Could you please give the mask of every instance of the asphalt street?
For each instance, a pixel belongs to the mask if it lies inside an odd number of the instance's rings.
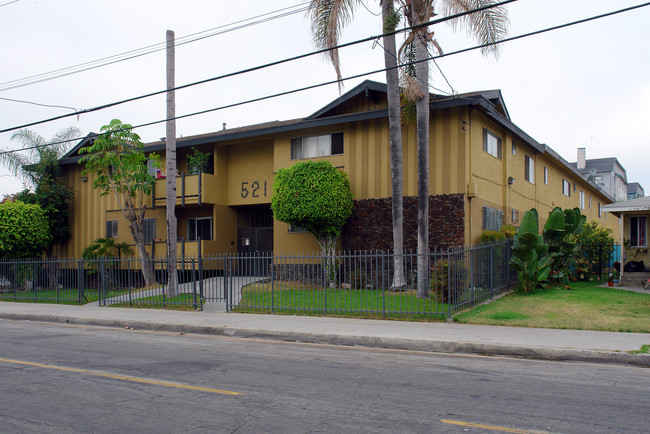
[[[648,432],[650,408],[650,376],[646,368],[491,357],[447,355],[420,352],[264,341],[234,338],[2,320],[0,324],[0,397],[0,424],[3,432],[354,432],[561,432],[565,433]]]

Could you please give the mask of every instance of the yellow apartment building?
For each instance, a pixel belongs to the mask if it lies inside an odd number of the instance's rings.
[[[266,251],[281,253],[311,252],[320,250],[312,236],[273,219],[270,207],[274,175],[278,170],[307,159],[326,160],[348,174],[356,203],[355,210],[342,235],[341,248],[347,250],[390,249],[392,242],[391,209],[391,184],[386,84],[366,80],[307,118],[272,122],[177,139],[177,165],[179,172],[175,212],[178,220],[179,251],[187,255],[228,253]],[[430,154],[430,243],[432,249],[474,244],[484,229],[495,230],[505,224],[517,225],[526,210],[536,207],[542,220],[554,206],[579,207],[588,220],[595,220],[621,234],[618,219],[601,211],[601,207],[615,201],[550,148],[534,140],[511,121],[499,90],[463,94],[453,97],[431,95]],[[71,211],[72,238],[58,252],[59,256],[77,257],[94,239],[106,236],[132,244],[131,234],[114,198],[110,195],[102,197],[93,188],[93,179],[82,178],[78,150],[92,140],[92,133],[61,159],[65,180],[74,192]],[[405,248],[415,249],[417,204],[417,172],[415,126],[403,126]],[[146,213],[147,239],[156,256],[165,256],[165,179],[158,179]],[[187,157],[194,149],[210,154],[210,167],[205,173],[188,174]],[[147,143],[145,153],[155,152],[165,159],[165,142]]]

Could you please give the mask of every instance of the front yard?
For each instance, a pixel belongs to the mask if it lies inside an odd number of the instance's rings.
[[[530,295],[509,294],[491,303],[478,306],[468,311],[455,316],[454,320],[458,323],[527,327],[611,331],[618,332],[637,332],[650,333],[650,292],[646,294],[599,286],[590,282],[577,282],[571,284],[569,290],[562,287],[549,288]]]

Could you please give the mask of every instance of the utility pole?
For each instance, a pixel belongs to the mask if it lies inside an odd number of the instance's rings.
[[[177,266],[177,221],[175,213],[176,199],[176,176],[177,172],[176,161],[176,133],[175,110],[175,62],[175,39],[173,30],[167,30],[166,35],[166,67],[167,89],[167,109],[166,132],[166,209],[167,231],[167,254],[168,276],[168,292],[169,296],[176,296],[178,291]]]

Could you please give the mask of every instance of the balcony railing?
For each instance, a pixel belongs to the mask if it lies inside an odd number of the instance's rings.
[[[208,188],[208,186],[216,186],[217,179],[215,175],[206,173],[199,172],[198,174],[187,175],[183,173],[176,177],[176,206],[214,204],[217,202],[217,188]],[[153,193],[152,208],[166,206],[166,178],[158,178],[155,183]]]

